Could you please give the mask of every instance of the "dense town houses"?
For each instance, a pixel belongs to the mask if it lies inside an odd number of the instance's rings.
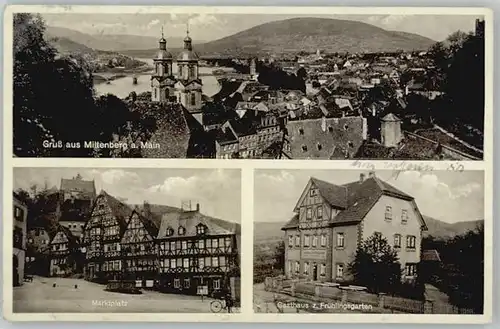
[[[166,40],[162,34],[154,60],[154,71],[151,77],[151,94],[148,99],[129,100],[131,109],[156,120],[156,129],[147,140],[150,147],[143,147],[136,156],[176,158],[188,157],[228,159],[233,158],[316,159],[372,158],[379,159],[430,159],[471,160],[482,158],[482,150],[461,140],[432,121],[428,115],[423,114],[428,106],[422,99],[428,102],[438,101],[445,94],[431,81],[435,68],[428,52],[423,51],[363,54],[337,54],[325,53],[318,49],[316,53],[297,56],[274,56],[272,61],[266,58],[251,57],[229,59],[241,71],[232,72],[216,69],[221,91],[210,98],[202,93],[203,84],[199,74],[200,58],[194,50],[193,43],[188,31],[184,41],[184,47],[175,58],[168,50]],[[337,122],[344,122],[348,129],[336,129]],[[130,136],[128,141],[143,141],[142,137]],[[172,71],[174,59],[178,65],[177,74]],[[399,118],[389,123],[388,118]],[[226,58],[221,63],[228,63]]]
[[[361,174],[359,180],[346,184],[338,185],[311,177],[294,208],[295,216],[281,229],[285,231],[285,274],[287,278],[305,278],[315,281],[344,282],[352,280],[352,276],[347,269],[352,260],[360,243],[374,234],[378,234],[385,238],[397,252],[403,273],[402,280],[411,281],[415,279],[417,274],[417,266],[421,260],[421,246],[422,232],[426,229],[426,225],[413,197],[397,189],[370,172],[368,176]]]
[[[27,260],[26,262],[27,236],[27,222],[28,208],[17,196],[15,192],[13,195],[13,254],[12,275],[13,285],[16,286],[23,285],[25,274]]]

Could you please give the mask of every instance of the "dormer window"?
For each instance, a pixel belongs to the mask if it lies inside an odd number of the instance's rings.
[[[202,224],[199,224],[196,228],[197,235],[202,235],[206,233],[206,226]]]
[[[348,129],[348,125],[346,123],[343,128],[345,129],[343,130],[347,130]]]
[[[322,145],[319,143],[317,143],[317,147],[318,151],[321,151],[322,149]]]
[[[300,135],[304,135],[304,129],[303,128],[299,128],[299,133]]]
[[[307,146],[306,145],[302,145],[302,150],[303,152],[307,152]]]
[[[348,147],[351,148],[355,147],[354,146],[352,141],[349,141],[348,143]]]
[[[168,227],[166,231],[166,236],[172,236],[174,234],[174,230],[170,227]]]
[[[180,235],[184,235],[185,233],[185,228],[182,226],[180,226],[178,230],[178,234]]]
[[[330,133],[333,133],[333,128],[334,127],[330,126],[329,125],[328,130]]]

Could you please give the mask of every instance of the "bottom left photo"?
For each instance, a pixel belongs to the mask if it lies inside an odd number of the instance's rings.
[[[241,207],[241,171],[236,169],[40,168],[32,168],[14,168],[13,187],[13,259],[12,276],[14,313],[139,313],[240,313]]]

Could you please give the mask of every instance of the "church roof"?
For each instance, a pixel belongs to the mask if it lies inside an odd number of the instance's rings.
[[[192,50],[187,49],[183,49],[183,51],[181,51],[177,57],[177,60],[182,61],[195,61],[199,60],[199,57],[197,53]]]
[[[155,59],[156,60],[161,60],[172,59],[173,57],[171,53],[166,50],[162,49],[159,49],[157,53]]]

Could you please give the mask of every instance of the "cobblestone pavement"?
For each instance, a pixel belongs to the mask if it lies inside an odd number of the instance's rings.
[[[168,313],[211,313],[210,302],[214,300],[206,297],[202,302],[201,297],[161,293],[154,291],[144,291],[139,295],[109,292],[104,290],[105,286],[79,279],[34,277],[33,282],[24,282],[23,286],[13,288],[13,312],[58,313],[128,313],[136,312],[145,313],[163,312]],[[241,310],[233,309],[235,313]],[[55,282],[56,287],[52,287]]]

